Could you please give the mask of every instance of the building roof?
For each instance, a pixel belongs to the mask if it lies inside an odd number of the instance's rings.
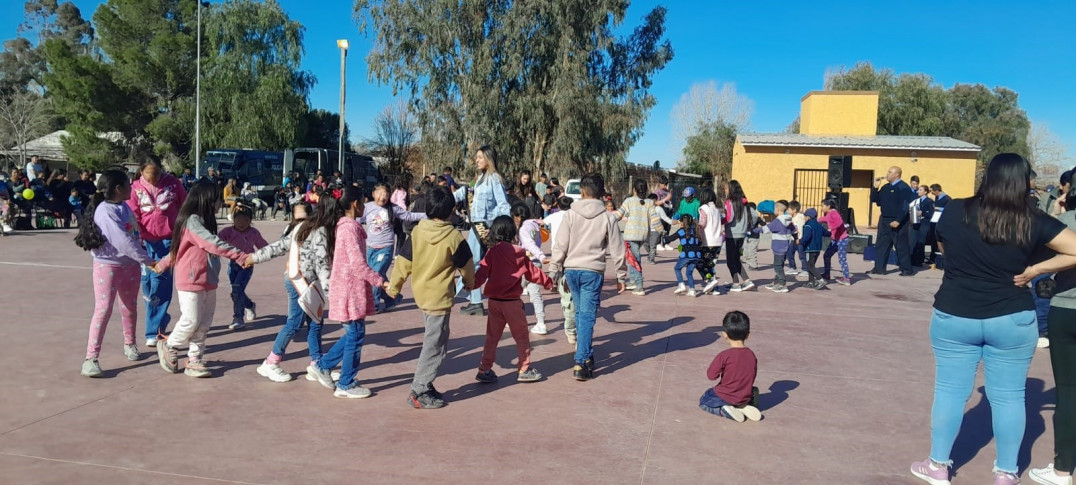
[[[66,161],[68,158],[64,150],[62,143],[62,138],[71,135],[67,130],[59,130],[54,132],[29,141],[21,145],[16,145],[7,149],[0,149],[0,155],[9,156],[17,156],[24,150],[27,156],[38,156],[45,160],[56,161]],[[122,134],[118,132],[99,133],[97,137],[114,142],[118,142],[124,139]]]
[[[977,152],[981,150],[979,146],[949,137],[913,136],[891,136],[887,135],[865,136],[837,135],[809,135],[789,133],[779,134],[744,134],[738,135],[739,142],[745,146],[809,147],[814,148],[894,149],[905,150],[927,150]]]

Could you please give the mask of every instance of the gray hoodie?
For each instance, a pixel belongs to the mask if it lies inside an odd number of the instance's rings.
[[[551,272],[558,273],[565,270],[586,270],[604,273],[606,269],[606,252],[611,255],[618,280],[623,281],[627,275],[624,240],[618,226],[616,213],[607,212],[602,201],[595,199],[581,199],[574,202],[564,216],[557,234],[551,261]]]

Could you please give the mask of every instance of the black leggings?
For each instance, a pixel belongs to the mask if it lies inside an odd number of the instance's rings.
[[[726,238],[727,253],[726,258],[727,262],[727,266],[731,274],[733,283],[739,283],[741,276],[744,281],[750,280],[742,264],[741,259],[742,251],[745,239],[743,238]]]
[[[1076,326],[1073,321],[1076,317],[1076,310],[1051,306],[1048,319],[1048,333],[1050,341],[1050,355],[1056,390],[1056,409],[1053,416],[1054,434],[1054,450],[1055,454],[1054,465],[1057,470],[1071,472],[1076,464],[1076,370]]]
[[[705,283],[716,277],[716,262],[720,253],[720,246],[715,247],[704,247],[700,248],[701,252],[701,260],[695,267]]]

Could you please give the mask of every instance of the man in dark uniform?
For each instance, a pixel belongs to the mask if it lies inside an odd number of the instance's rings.
[[[875,247],[875,265],[870,274],[884,275],[892,246],[895,245],[901,276],[914,276],[910,259],[909,236],[910,229],[909,216],[910,205],[916,198],[909,185],[901,180],[902,170],[898,166],[889,167],[885,181],[877,181],[871,193],[871,202],[881,206],[881,218],[878,225],[877,241]]]

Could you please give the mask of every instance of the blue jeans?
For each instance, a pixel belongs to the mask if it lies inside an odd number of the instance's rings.
[[[708,388],[700,398],[699,403],[700,409],[712,414],[730,419],[732,419],[722,408],[723,406],[731,404],[718,397],[714,392],[712,388]]]
[[[1050,278],[1053,274],[1045,274],[1034,278],[1029,286],[1035,302],[1037,322],[1038,322],[1037,328],[1040,335],[1046,335],[1048,328],[1048,318],[1050,311],[1051,298],[1040,298],[1036,291],[1036,285],[1041,281]]]
[[[628,283],[636,286],[641,289],[643,285],[643,275],[641,271],[636,269],[633,265],[628,264]],[[635,260],[639,263],[641,269],[642,261],[640,254],[640,247],[645,243],[641,241],[628,241],[628,247]]]
[[[679,258],[674,268],[677,281],[678,285],[684,283],[685,276],[683,275],[683,271],[686,267],[686,276],[687,286],[690,288],[694,288],[694,280],[693,273],[696,267],[697,260],[686,258]]]
[[[476,270],[477,272],[478,263],[482,260],[481,247],[479,240],[473,228],[467,232],[467,242],[472,254]],[[482,300],[481,290],[477,288],[470,292],[469,298],[470,304],[481,304]],[[463,290],[463,279],[458,277],[456,287],[456,294]]]
[[[936,363],[935,394],[931,419],[931,459],[940,464],[951,464],[950,453],[962,423],[966,404],[973,390],[978,365],[981,360],[984,364],[986,393],[990,403],[997,454],[995,470],[1018,474],[1017,457],[1025,430],[1025,386],[1028,370],[1038,338],[1035,312],[1030,310],[988,319],[973,319],[958,317],[934,310],[930,328],[930,335]]]
[[[786,254],[789,267],[793,270],[797,270],[796,257],[797,253],[799,256],[800,266],[806,271],[807,265],[806,255],[801,246],[793,243],[790,247]]]
[[[253,267],[244,269],[238,264],[233,261],[229,263],[228,271],[228,275],[231,286],[231,298],[233,302],[233,319],[242,319],[244,316],[244,310],[254,308],[254,304],[246,294],[246,289],[252,277],[253,271]]]
[[[355,379],[361,360],[361,351],[365,335],[365,327],[364,320],[357,320],[343,323],[345,333],[318,362],[318,367],[322,370],[327,371],[339,364],[342,365],[340,377],[336,385],[338,389],[347,390],[355,385]]]
[[[393,246],[388,246],[383,248],[367,248],[366,255],[367,262],[371,269],[377,272],[386,280],[388,280],[388,271],[393,259]],[[375,304],[379,301],[383,301],[385,305],[389,305],[395,302],[394,298],[389,297],[381,286],[375,286],[373,289],[373,295]]]
[[[597,310],[600,304],[600,296],[604,278],[602,273],[586,270],[567,270],[564,275],[576,306],[577,343],[574,358],[575,363],[581,365],[593,356],[592,342]]]
[[[275,355],[283,357],[289,344],[303,321],[309,321],[309,328],[307,338],[311,362],[317,362],[321,360],[321,342],[322,324],[312,320],[307,316],[298,303],[299,295],[291,281],[285,276],[284,283],[285,289],[289,297],[288,314],[285,325],[278,333],[272,351]]]
[[[170,321],[168,310],[173,295],[173,277],[170,269],[160,274],[158,274],[143,266],[141,277],[141,284],[144,301],[146,302],[146,324],[145,335],[146,339],[154,339],[165,332]],[[160,241],[143,241],[144,246],[152,259],[159,260],[170,252],[171,240],[167,239]]]

